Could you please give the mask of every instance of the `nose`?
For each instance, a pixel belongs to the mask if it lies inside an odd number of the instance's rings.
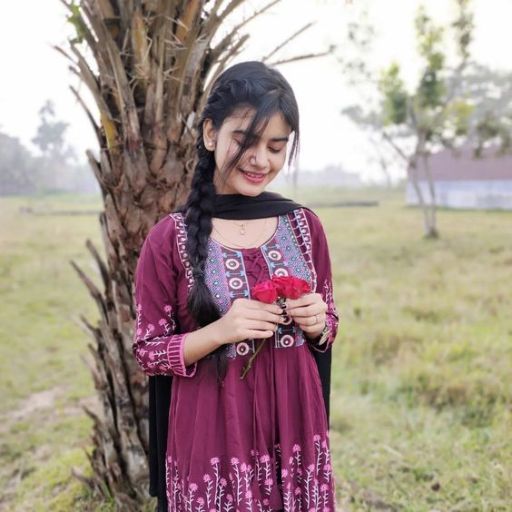
[[[249,160],[251,164],[256,167],[262,168],[266,166],[267,162],[267,156],[266,149],[258,144],[256,147],[252,148],[252,152]]]

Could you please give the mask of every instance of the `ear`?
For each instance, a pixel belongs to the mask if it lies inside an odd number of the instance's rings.
[[[216,138],[217,136],[217,132],[213,125],[212,119],[206,118],[203,124],[203,141],[205,146],[207,150],[212,151],[215,149]]]

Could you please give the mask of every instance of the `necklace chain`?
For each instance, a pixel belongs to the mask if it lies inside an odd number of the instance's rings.
[[[241,248],[245,248],[253,246],[260,238],[267,224],[268,218],[265,218],[264,223],[262,228],[259,232],[256,238],[255,238],[249,242],[242,244],[235,243],[225,237],[218,229],[214,224],[213,228],[219,235],[224,241],[228,242],[230,247]],[[245,236],[245,223],[242,223],[243,228],[244,232],[242,234],[242,228],[240,231],[240,235]],[[241,225],[233,221],[236,225],[240,226]]]
[[[233,221],[234,224],[240,228],[239,231],[240,235],[245,236],[246,232],[246,222],[239,223],[235,221]]]

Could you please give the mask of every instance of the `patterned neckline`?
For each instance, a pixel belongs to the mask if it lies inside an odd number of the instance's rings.
[[[210,241],[218,246],[223,249],[231,251],[238,251],[244,253],[248,253],[258,251],[265,247],[269,244],[273,242],[281,226],[282,220],[282,215],[277,217],[277,224],[275,229],[271,236],[264,242],[260,246],[245,248],[240,248],[230,247],[223,244],[219,241],[210,236]]]

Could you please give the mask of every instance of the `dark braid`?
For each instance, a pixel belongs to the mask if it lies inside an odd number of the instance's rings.
[[[297,103],[291,87],[280,73],[260,62],[245,62],[233,66],[222,73],[214,83],[198,125],[198,134],[196,145],[198,158],[191,186],[191,190],[184,209],[187,234],[186,248],[192,268],[194,282],[188,298],[188,309],[200,326],[205,326],[220,318],[220,312],[205,281],[205,267],[208,254],[208,243],[211,232],[216,190],[214,180],[216,165],[214,152],[206,149],[203,138],[203,127],[206,119],[210,119],[217,132],[227,118],[240,106],[250,106],[256,111],[238,151],[220,172],[223,179],[234,168],[245,152],[256,140],[272,115],[280,111],[294,134],[294,138],[290,158],[290,162],[297,150],[299,137],[299,119]],[[226,344],[213,352],[216,360],[218,382],[223,381],[227,368]]]
[[[188,298],[188,307],[195,317],[201,327],[209,324],[220,318],[219,311],[206,284],[204,275],[206,258],[208,253],[208,242],[212,229],[212,220],[216,190],[213,181],[215,166],[214,153],[207,150],[204,145],[202,130],[201,129],[196,144],[198,159],[192,181],[190,194],[187,201],[185,221],[187,230],[187,237],[186,248],[192,268],[192,274],[194,278],[194,283]],[[223,356],[225,347],[221,347],[214,352],[217,365],[217,376],[219,380],[224,379],[227,362]]]

